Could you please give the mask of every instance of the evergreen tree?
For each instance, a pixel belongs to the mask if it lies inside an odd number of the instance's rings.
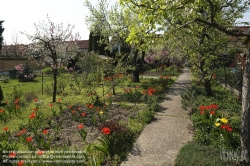
[[[93,42],[92,40],[93,45],[92,43],[92,49],[94,52],[98,52],[98,48],[100,37],[100,35],[99,34],[95,34],[93,37]]]
[[[2,23],[5,21],[0,21],[0,50],[2,50],[3,37],[2,34],[4,30],[3,26],[2,28]]]
[[[93,32],[90,32],[89,37],[88,48],[88,52],[91,52],[93,49]]]
[[[90,32],[89,38],[89,42],[88,46],[89,46],[88,48],[88,52],[95,51],[93,52],[97,52],[101,55],[105,55],[105,48],[107,45],[108,44],[100,43],[103,38],[99,33],[93,34],[93,32]]]

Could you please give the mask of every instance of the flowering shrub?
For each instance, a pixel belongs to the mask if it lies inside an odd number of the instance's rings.
[[[160,68],[164,70],[164,63],[167,58],[169,54],[169,52],[164,50],[160,51],[152,51],[147,55],[146,56],[144,59],[146,63],[147,63],[154,66],[156,68],[160,69]]]
[[[18,72],[17,73],[17,77],[19,80],[20,81],[25,82],[30,81],[34,81],[32,80],[36,77],[33,72],[30,68],[28,64],[26,62],[26,64],[23,68],[23,64],[16,65],[15,68]]]

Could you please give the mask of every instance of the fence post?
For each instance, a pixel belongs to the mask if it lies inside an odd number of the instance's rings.
[[[42,96],[44,93],[44,73],[42,71]]]
[[[225,87],[227,87],[226,74],[225,67],[225,63],[224,66],[224,81]]]

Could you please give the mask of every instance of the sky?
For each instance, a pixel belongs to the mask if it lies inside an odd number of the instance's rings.
[[[82,40],[88,40],[89,35],[89,31],[87,26],[85,23],[85,16],[90,14],[88,8],[83,5],[84,0],[1,0],[0,20],[4,20],[3,27],[5,29],[3,33],[4,39],[8,45],[13,43],[13,36],[18,36],[18,41],[24,44],[29,44],[27,37],[18,32],[25,32],[29,34],[35,34],[35,28],[34,23],[38,23],[43,21],[47,22],[46,17],[48,13],[50,18],[55,24],[59,24],[63,23],[65,29],[68,24],[74,25],[75,27],[73,31],[74,33],[79,32]],[[99,0],[88,0],[95,6]],[[115,0],[108,0],[112,6],[117,0]]]
[[[74,33],[79,32],[82,40],[88,40],[89,35],[89,31],[87,26],[85,23],[85,17],[90,14],[88,8],[83,5],[84,0],[1,0],[0,20],[4,20],[3,26],[5,29],[3,33],[4,39],[7,44],[13,44],[13,37],[17,35],[19,43],[28,44],[29,42],[26,36],[19,33],[20,31],[25,32],[29,34],[35,34],[35,28],[34,23],[39,23],[46,19],[47,13],[52,21],[56,24],[62,23],[65,27],[70,24],[75,26]],[[244,18],[240,21],[250,22],[250,12],[244,14]],[[88,0],[95,6],[99,0]],[[109,0],[111,6],[118,0]]]

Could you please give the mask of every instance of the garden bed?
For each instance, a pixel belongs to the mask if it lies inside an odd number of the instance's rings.
[[[91,163],[106,165],[118,165],[130,150],[135,140],[146,124],[150,122],[154,117],[154,113],[160,109],[160,96],[167,91],[177,77],[172,77],[162,76],[157,79],[147,78],[141,78],[141,83],[132,84],[129,76],[116,84],[116,95],[112,95],[108,83],[95,86],[88,89],[84,88],[81,89],[82,93],[78,93],[68,84],[62,87],[63,93],[58,94],[57,102],[51,104],[51,91],[45,88],[45,94],[41,96],[40,86],[41,88],[41,78],[39,77],[32,82],[25,82],[19,83],[15,80],[10,80],[9,84],[3,84],[4,95],[7,96],[6,105],[1,107],[1,116],[4,120],[1,125],[6,127],[1,132],[1,149],[8,152],[31,151],[38,153],[43,153],[55,150],[83,151],[84,156],[84,161],[83,165],[91,165]],[[47,76],[44,86],[48,88],[53,80]],[[63,81],[60,78],[70,78],[71,75],[60,75],[59,81]],[[35,89],[40,93],[31,93]],[[104,142],[111,139],[115,142]],[[7,159],[12,162],[12,157]],[[22,89],[17,87],[21,85]],[[12,92],[9,94],[5,91]]]
[[[198,86],[194,81],[182,96],[182,104],[183,108],[189,110],[193,124],[194,136],[194,140],[185,146],[180,150],[175,162],[175,166],[212,165],[240,165],[244,166],[249,165],[249,163],[245,153],[241,150],[240,145],[240,136],[241,114],[241,104],[238,100],[236,96],[229,91],[223,88],[217,81],[213,80],[212,83],[212,88],[215,95],[211,97],[207,97],[205,90],[202,86]],[[224,154],[228,155],[226,158]]]

